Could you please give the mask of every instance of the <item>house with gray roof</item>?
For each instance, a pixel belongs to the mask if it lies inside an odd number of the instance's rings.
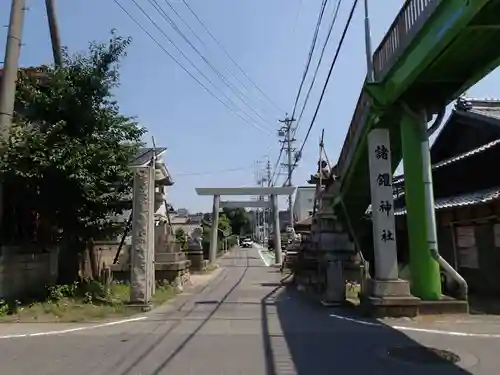
[[[460,98],[430,149],[431,157],[439,251],[443,257],[463,275],[469,284],[471,293],[500,294],[500,280],[497,275],[500,265],[500,175],[497,168],[500,161],[500,100],[483,100]],[[408,246],[405,202],[404,175],[393,177],[394,207],[396,218],[398,249],[398,259],[404,263],[408,261]],[[362,240],[364,249],[371,249],[371,222],[367,222]],[[373,254],[368,250],[367,258],[372,258]]]

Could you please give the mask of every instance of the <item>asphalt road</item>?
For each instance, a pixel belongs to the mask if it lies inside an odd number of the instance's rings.
[[[331,313],[342,315],[339,311],[328,310],[304,299],[301,295],[280,286],[281,275],[272,268],[265,267],[256,249],[237,249],[221,261],[222,270],[201,292],[180,296],[171,309],[161,308],[148,314],[146,320],[65,334],[0,340],[0,374],[75,375],[148,375],[159,374],[182,375],[270,375],[293,374],[301,375],[364,374],[404,375],[421,374],[458,375],[463,374],[496,375],[500,364],[500,338],[459,337],[421,332],[400,332],[382,323],[367,325],[332,317]],[[387,348],[398,346],[419,346],[420,343],[443,349],[450,349],[462,357],[459,365],[408,364],[387,357]]]

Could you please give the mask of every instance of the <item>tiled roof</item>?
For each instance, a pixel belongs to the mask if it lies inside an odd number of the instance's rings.
[[[462,206],[467,206],[474,205],[482,203],[486,203],[500,198],[500,187],[488,189],[447,198],[437,199],[435,202],[435,210],[457,207]],[[405,208],[395,209],[395,215],[406,215],[406,210]]]
[[[494,147],[500,146],[500,139],[496,140],[462,154],[453,157],[442,161],[433,165],[432,168],[433,171],[440,168],[470,157],[483,152],[490,149]],[[404,174],[394,177],[393,184],[397,184],[404,181]]]
[[[132,161],[130,165],[133,166],[140,166],[144,165],[150,161],[153,155],[153,148],[140,148],[137,153],[134,160]],[[158,147],[154,149],[155,151],[156,157],[160,156],[166,149],[165,147]]]

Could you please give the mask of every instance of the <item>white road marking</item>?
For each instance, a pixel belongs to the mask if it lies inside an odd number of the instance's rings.
[[[90,325],[77,327],[68,329],[40,332],[20,334],[2,335],[0,339],[25,338],[41,336],[48,336],[59,335],[100,328],[118,325],[128,323],[139,321],[147,319],[146,315],[141,317],[131,318],[94,325]]]
[[[266,267],[268,267],[272,264],[268,263],[268,262],[265,258],[265,257],[262,252],[262,248],[256,245],[254,245],[255,249],[256,247],[258,251],[258,253],[260,257],[264,263]]]
[[[424,333],[444,335],[453,336],[465,337],[488,338],[500,338],[500,334],[473,333],[450,331],[439,330],[423,328],[412,327],[402,326],[397,326],[387,325],[379,323],[360,320],[339,315],[334,314],[330,314],[330,317],[336,318],[336,319],[348,321],[362,325],[370,326],[385,327],[389,327],[401,331],[410,331]]]

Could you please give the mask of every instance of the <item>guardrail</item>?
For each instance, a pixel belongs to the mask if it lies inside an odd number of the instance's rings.
[[[402,55],[413,39],[443,0],[407,0],[401,9],[373,56],[373,62],[374,76],[376,81],[382,81],[388,72]]]
[[[338,168],[341,178],[342,178],[349,167],[355,150],[361,134],[369,112],[369,106],[371,103],[369,96],[362,90],[358,100],[352,120],[342,148],[338,163]]]

